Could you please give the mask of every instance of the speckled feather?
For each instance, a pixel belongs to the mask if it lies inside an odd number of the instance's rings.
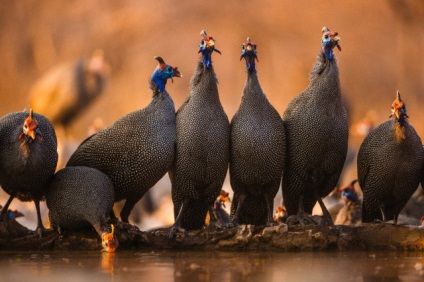
[[[112,209],[114,201],[114,191],[112,182],[105,174],[95,169],[87,167],[66,167],[56,173],[50,184],[48,192],[46,195],[46,202],[49,209],[49,218],[53,227],[64,229],[78,229],[90,225],[94,227],[100,236],[110,227],[106,225],[109,214]]]
[[[215,200],[219,195],[227,172],[230,150],[230,128],[228,118],[224,111],[219,99],[216,75],[213,68],[205,69],[202,62],[199,61],[191,81],[191,91],[189,96],[176,114],[177,136],[177,144],[175,164],[170,174],[172,183],[172,197],[174,205],[174,215],[177,216],[182,204],[185,199],[190,200],[185,213],[182,218],[181,227],[187,229],[200,229],[204,224],[208,208],[213,206]]]
[[[55,131],[52,125],[48,119],[42,115],[34,113],[33,118],[38,121],[38,127],[41,132],[43,140],[40,140],[39,136],[31,142],[27,142],[25,138],[19,139],[24,122],[29,114],[25,112],[16,112],[6,115],[0,119],[0,184],[4,191],[9,194],[16,192],[16,197],[22,201],[43,200],[49,182],[54,175],[58,159],[57,148],[57,141]],[[28,154],[26,158],[23,148],[27,148]]]
[[[163,177],[173,164],[175,149],[175,111],[174,104],[168,92],[159,92],[156,87],[152,82],[151,86],[154,93],[152,102],[145,108],[131,113],[123,117],[110,126],[85,140],[71,157],[67,166],[86,166],[96,168],[110,177],[115,188],[115,201],[126,199],[126,206],[121,213],[121,219],[125,221],[133,207],[152,186]]]
[[[231,143],[230,176],[231,185],[234,191],[234,196],[231,208],[231,216],[234,217],[239,201],[239,197],[242,193],[247,196],[239,215],[239,224],[266,224],[268,220],[267,205],[264,197],[268,198],[271,204],[269,219],[272,220],[273,209],[272,204],[281,182],[281,178],[284,166],[286,144],[284,126],[281,118],[276,110],[269,102],[262,90],[256,72],[248,71],[246,82],[240,107],[231,121]]]
[[[348,136],[348,118],[342,102],[338,69],[336,59],[328,60],[320,51],[310,77],[311,81],[309,87],[290,102],[283,116],[287,140],[287,149],[286,164],[283,176],[283,196],[288,215],[296,214],[299,206],[299,199],[303,194],[304,210],[310,214],[316,202],[313,192],[313,187],[318,187],[320,197],[324,197],[330,193],[336,185],[343,167],[347,152]]]
[[[358,177],[359,183],[363,192],[363,203],[362,218],[363,222],[372,222],[377,219],[382,220],[380,209],[380,205],[385,205],[386,220],[393,220],[405,205],[418,186],[422,176],[422,170],[424,158],[422,143],[414,128],[406,120],[404,124],[404,133],[406,138],[399,143],[396,142],[394,130],[395,120],[388,120],[370,132],[361,145],[358,155]]]

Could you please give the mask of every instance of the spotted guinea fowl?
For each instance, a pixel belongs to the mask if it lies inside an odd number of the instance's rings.
[[[55,131],[49,120],[41,114],[34,113],[30,108],[29,113],[23,112],[15,112],[5,116],[0,119],[0,184],[4,191],[11,196],[3,208],[0,214],[0,219],[7,219],[7,212],[10,204],[15,197],[22,201],[34,201],[37,214],[37,231],[40,236],[43,228],[40,212],[39,202],[44,199],[45,193],[48,187],[49,182],[54,175],[58,159],[57,148],[57,141]]]
[[[230,216],[224,208],[226,208],[225,203],[231,203],[231,199],[229,197],[229,193],[224,190],[221,190],[220,194],[216,200],[214,204],[214,215],[212,218],[212,223],[215,218],[216,225],[221,225],[221,226],[229,223],[230,221]]]
[[[202,60],[198,62],[195,72],[191,80],[191,90],[188,97],[176,114],[177,133],[176,154],[175,165],[170,173],[172,185],[172,197],[174,205],[174,212],[175,222],[169,233],[171,239],[177,230],[186,229],[190,230],[203,228],[208,210],[212,210],[213,205],[221,190],[227,172],[230,150],[230,128],[228,119],[220,102],[217,84],[217,79],[212,64],[204,63],[206,57],[210,56],[214,48],[214,38],[205,36],[206,32],[202,32],[203,40],[200,49],[202,56]]]
[[[362,219],[363,222],[386,221],[393,220],[397,223],[398,215],[418,186],[421,180],[424,157],[422,143],[413,126],[408,123],[405,102],[401,99],[399,91],[392,105],[392,110],[391,119],[383,123],[371,131],[364,140],[359,149],[357,164],[358,170],[359,183],[363,192]]]
[[[112,232],[109,231],[109,226],[107,220],[114,203],[114,189],[111,180],[103,173],[95,169],[87,167],[67,167],[57,172],[50,183],[48,191],[46,194],[46,203],[49,210],[49,217],[52,227],[56,229],[61,233],[62,229],[79,229],[86,226],[93,226],[96,231],[102,239],[102,245],[107,252],[114,252],[118,246],[118,241],[114,235],[114,228],[112,225]]]
[[[283,122],[279,114],[267,99],[261,88],[255,66],[256,55],[256,45],[248,38],[246,43],[242,45],[242,58],[246,59],[247,78],[240,107],[231,121],[231,153],[229,170],[231,185],[234,192],[233,202],[231,208],[232,225],[242,224],[269,225],[273,224],[273,200],[279,188],[285,160],[285,134]]]
[[[355,179],[348,185],[337,189],[341,192],[340,197],[344,201],[345,205],[340,209],[337,215],[334,223],[337,225],[353,225],[361,223],[362,207],[362,202],[357,193],[354,186],[359,180]]]
[[[173,100],[165,89],[167,79],[182,76],[178,69],[167,65],[161,57],[154,57],[160,63],[151,76],[150,84],[153,94],[153,99],[147,107],[133,112],[121,118],[107,128],[98,132],[85,140],[76,150],[68,162],[67,166],[85,166],[95,168],[109,176],[114,186],[115,192],[115,202],[126,198],[126,202],[120,213],[121,221],[128,222],[128,217],[134,206],[153,185],[163,177],[173,164],[175,149],[175,110]]]
[[[35,111],[44,115],[55,125],[67,126],[85,109],[103,93],[105,87],[107,75],[109,71],[109,67],[104,58],[104,54],[102,50],[96,50],[89,59],[83,59],[70,63],[57,66],[48,72],[34,84],[30,92],[29,101]]]
[[[287,151],[285,169],[283,175],[283,196],[288,215],[293,216],[290,221],[294,224],[297,220],[304,224],[309,217],[305,214],[311,214],[314,205],[318,201],[324,214],[324,224],[332,224],[332,220],[321,198],[327,196],[336,185],[343,167],[347,152],[348,138],[348,119],[342,100],[337,62],[333,53],[333,48],[337,46],[339,48],[337,32],[331,32],[325,26],[322,31],[322,51],[318,54],[316,63],[311,73],[309,86],[290,102],[283,116],[283,121],[286,129]]]

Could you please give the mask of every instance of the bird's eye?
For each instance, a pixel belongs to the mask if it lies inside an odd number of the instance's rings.
[[[28,128],[28,125],[26,124],[24,124],[24,128]]]
[[[327,39],[330,37],[327,35],[325,35],[324,38]]]
[[[108,242],[105,242],[105,246],[108,246]]]

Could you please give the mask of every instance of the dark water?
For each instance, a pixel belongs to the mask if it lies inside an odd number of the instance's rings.
[[[93,252],[8,252],[2,251],[0,255],[0,281],[133,281],[137,280],[158,282],[167,281],[321,281],[424,281],[424,260],[423,253],[352,252],[347,253],[333,252],[306,252],[288,253],[266,252],[255,253],[251,252],[179,252],[167,251],[161,252],[123,251],[113,254]]]

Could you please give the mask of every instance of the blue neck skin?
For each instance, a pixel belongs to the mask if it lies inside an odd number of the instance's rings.
[[[212,65],[211,56],[214,51],[218,53],[220,53],[220,51],[214,47],[207,47],[205,43],[202,41],[201,45],[200,43],[199,51],[202,55],[202,61],[204,65],[205,68],[207,69],[211,68]]]
[[[322,42],[322,48],[323,52],[327,59],[332,60],[333,60],[334,57],[333,50],[334,47],[331,41],[324,41],[326,42]]]

